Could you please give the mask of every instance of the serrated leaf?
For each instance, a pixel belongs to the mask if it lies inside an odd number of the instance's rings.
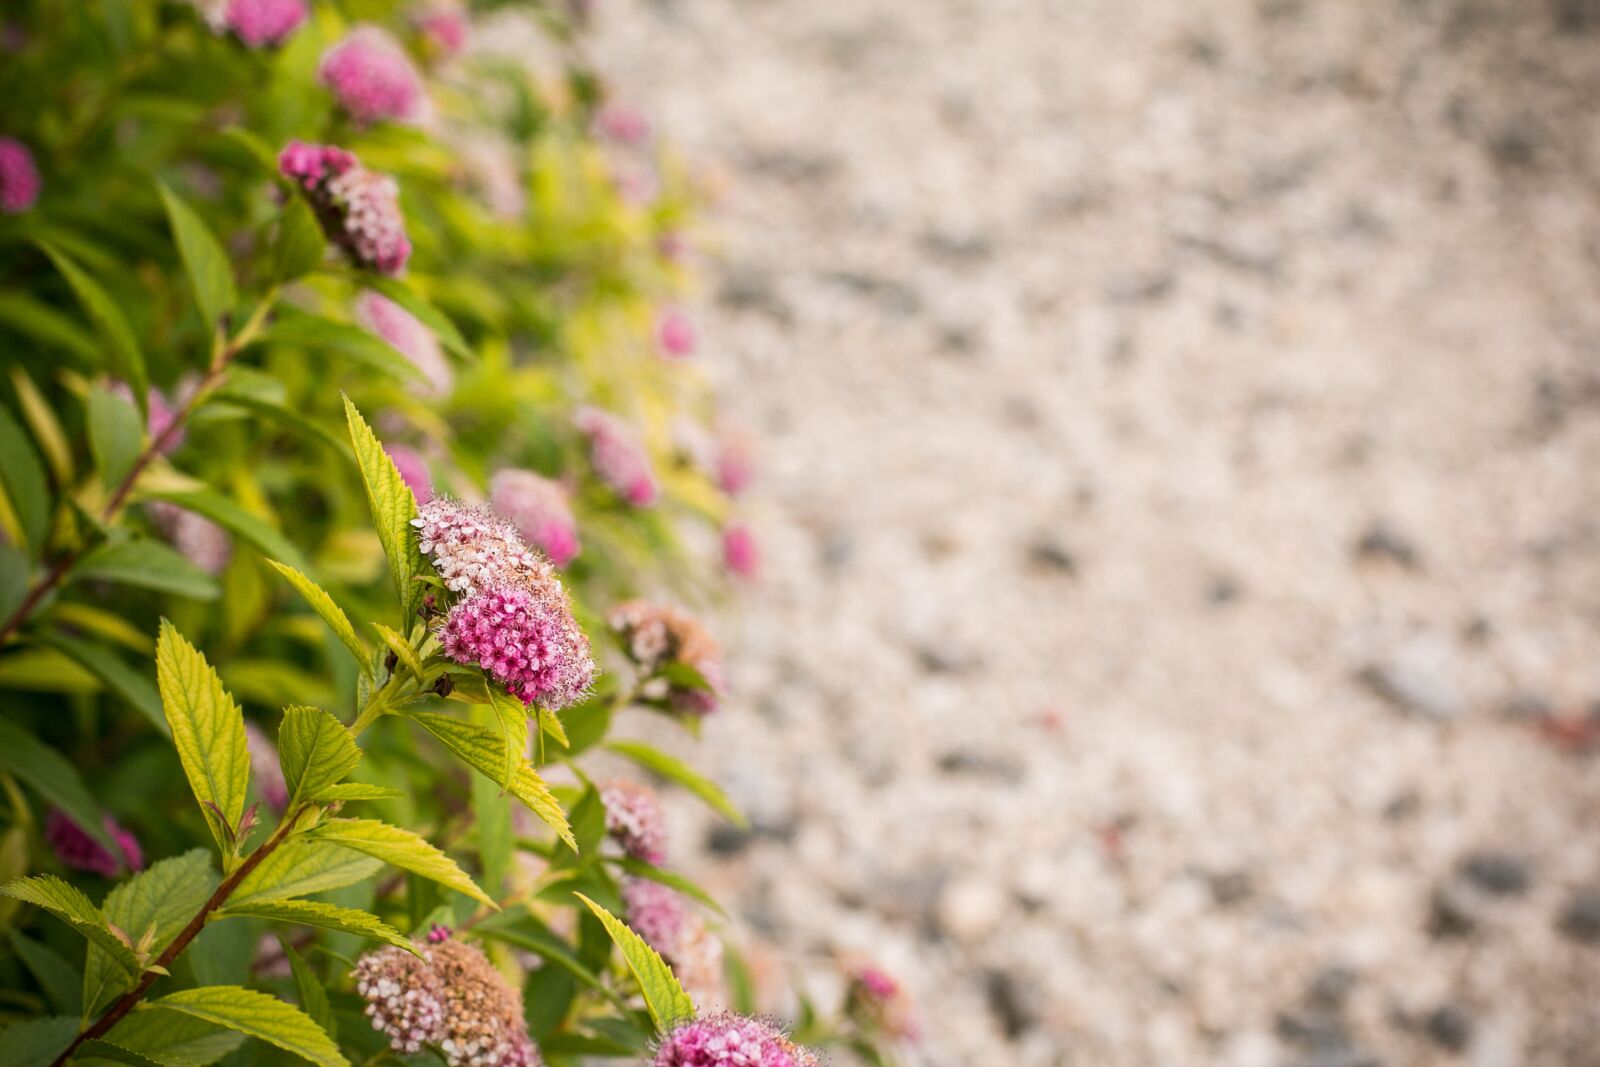
[[[104,949],[114,962],[133,979],[140,975],[140,966],[131,949],[111,931],[101,913],[81,891],[54,875],[38,875],[14,880],[0,886],[0,894],[38,906],[50,912],[67,923],[97,946]]]
[[[162,619],[157,648],[157,676],[165,714],[188,781],[220,851],[231,855],[232,832],[239,824],[249,786],[249,757],[242,713],[225,690],[219,676],[202,655],[167,621]]]
[[[412,580],[420,560],[416,545],[416,532],[411,524],[418,514],[414,494],[401,477],[393,462],[351,401],[346,396],[345,407],[352,443],[361,473],[375,527],[387,558],[391,577],[402,608],[401,619],[412,620],[422,594],[420,586]]]
[[[453,322],[407,283],[398,279],[381,277],[371,277],[367,280],[369,286],[406,310],[436,335],[443,346],[464,359],[471,359],[473,354]]]
[[[71,1042],[80,1029],[78,1019],[67,1016],[53,1016],[14,1023],[0,1030],[0,1067],[47,1067]]]
[[[630,741],[615,741],[606,743],[605,747],[683,786],[742,829],[748,825],[747,821],[721,788],[679,760],[646,744]]]
[[[384,866],[379,860],[335,844],[296,837],[290,839],[269,855],[244,879],[230,897],[230,904],[237,906],[265,900],[282,900],[349,886],[374,876]]]
[[[17,956],[43,989],[47,1000],[54,1011],[70,1015],[82,1015],[82,977],[76,968],[49,946],[25,936],[14,929],[9,936],[10,943]]]
[[[341,783],[327,787],[317,792],[311,799],[317,803],[328,803],[354,801],[367,801],[403,798],[409,794],[397,789],[364,783]]]
[[[452,859],[414,832],[374,820],[337,818],[325,820],[310,832],[313,839],[327,841],[364,852],[385,862],[446,886],[492,907],[497,906]]]
[[[306,566],[302,554],[280,531],[263,519],[247,511],[231,499],[209,490],[165,491],[145,493],[144,498],[165,501],[209,519],[230,532],[269,559],[281,559],[301,568]]]
[[[337,1020],[324,986],[310,967],[285,939],[279,937],[279,943],[290,966],[301,1008],[311,1018],[334,1040],[338,1040]]]
[[[108,370],[116,377],[126,382],[141,406],[148,390],[148,378],[143,353],[121,309],[101,285],[60,248],[47,242],[41,241],[37,244],[66,280],[103,341],[110,357]]]
[[[421,955],[407,937],[375,916],[360,910],[317,901],[295,900],[291,901],[266,901],[224,906],[219,913],[223,916],[240,916],[261,918],[347,932],[369,939],[393,945],[416,955]]]
[[[220,243],[196,212],[163,182],[157,180],[157,186],[183,263],[202,316],[213,331],[237,301],[238,295],[229,260]]]
[[[133,1012],[117,1023],[106,1035],[106,1039],[121,1047],[136,1051],[167,1067],[194,1067],[213,1063],[237,1049],[244,1041],[243,1035],[197,1018],[163,1013],[147,1013]]]
[[[100,645],[59,632],[42,635],[39,639],[43,645],[56,649],[105,682],[107,687],[122,697],[164,734],[170,734],[162,709],[159,694],[155,685],[146,675],[125,663],[115,652]],[[55,620],[60,621],[60,613],[56,612]]]
[[[680,1022],[695,1018],[694,1004],[662,957],[619,919],[597,903],[580,893],[574,893],[598,919],[621,951],[625,961],[637,980],[647,1008],[659,1034],[665,1034]]]
[[[285,709],[279,732],[279,760],[290,795],[291,809],[302,800],[339,781],[360,762],[361,752],[347,728],[328,712],[319,708],[298,706]]]
[[[141,1052],[135,1051],[102,1039],[91,1039],[81,1043],[75,1052],[72,1061],[76,1065],[92,1064],[106,1062],[125,1064],[131,1067],[164,1067],[161,1062]]]
[[[321,228],[313,212],[302,197],[295,196],[288,199],[279,220],[277,232],[272,249],[272,274],[275,281],[288,282],[306,275],[322,264],[326,254],[327,243]]]
[[[0,769],[13,775],[71,818],[81,829],[114,855],[121,855],[118,847],[103,827],[103,810],[89,792],[75,767],[62,755],[40,741],[29,732],[7,720],[0,719]]]
[[[183,854],[154,863],[149,868],[115,887],[108,895],[101,910],[105,917],[137,942],[149,931],[154,931],[149,944],[149,959],[158,957],[209,899],[218,882],[207,851],[195,848]],[[126,990],[132,984],[97,946],[90,946],[83,979],[83,1003],[92,1014],[113,996]]]
[[[74,580],[93,579],[170,593],[196,600],[213,600],[221,593],[217,580],[171,548],[151,540],[135,538],[106,544],[84,556],[72,571]]]
[[[537,711],[540,729],[564,748],[570,749],[571,745],[564,727],[555,711],[539,704]]]
[[[328,593],[298,570],[285,564],[269,559],[268,563],[288,580],[355,658],[361,670],[370,673],[370,655],[357,635],[348,617]]]
[[[389,627],[376,622],[370,623],[385,646],[394,654],[399,665],[404,666],[409,673],[420,683],[423,679],[424,672],[422,664],[415,651],[406,639]]]
[[[512,789],[519,768],[525,764],[529,733],[527,708],[519,698],[513,696],[496,685],[491,684],[488,689],[490,700],[489,706],[493,713],[500,733],[504,752],[500,771],[492,776],[502,786],[508,790]]]
[[[236,986],[208,986],[169,994],[144,1006],[149,1010],[178,1012],[221,1025],[280,1047],[321,1067],[349,1067],[348,1062],[324,1030],[295,1006],[267,994]]]
[[[50,504],[44,471],[32,442],[4,406],[0,406],[0,477],[7,499],[16,515],[28,549],[34,556],[39,554],[48,531],[50,515]]]
[[[410,716],[441,741],[462,760],[492,780],[498,780],[506,759],[504,739],[493,730],[446,716],[422,712],[411,712]],[[568,846],[576,850],[577,846],[565,813],[541,777],[524,762],[519,765],[508,790],[552,828]]]

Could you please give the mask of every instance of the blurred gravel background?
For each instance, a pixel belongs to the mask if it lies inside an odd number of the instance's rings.
[[[782,1011],[784,965],[826,1001],[832,952],[864,947],[909,981],[927,1028],[919,1064],[1584,1067],[1600,1063],[1600,783],[1591,751],[1600,734],[1600,6],[1569,0],[850,0],[601,0],[596,58],[618,92],[727,187],[697,315],[705,364],[764,445],[753,521],[766,549],[765,571],[725,624],[737,697],[692,749],[757,820],[752,836],[717,828],[690,804],[672,809],[685,867],[728,896]]]

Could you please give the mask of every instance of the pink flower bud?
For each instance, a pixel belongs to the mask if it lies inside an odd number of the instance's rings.
[[[375,291],[366,290],[356,303],[357,317],[366,327],[389,343],[416,366],[428,383],[427,395],[437,397],[448,393],[453,385],[454,373],[434,332],[400,305]]]
[[[247,719],[244,725],[252,777],[262,798],[275,809],[282,811],[286,809],[290,798],[284,776],[279,762],[277,746],[258,725]]]
[[[341,106],[359,124],[365,125],[386,120],[412,121],[420,116],[424,98],[420,75],[397,41],[376,26],[360,26],[324,56],[318,71],[319,81],[331,91]]]
[[[232,541],[226,530],[206,517],[166,501],[151,501],[144,506],[154,529],[183,556],[202,570],[214,576],[222,573],[231,559]]]
[[[760,570],[759,549],[753,533],[744,523],[732,522],[724,526],[722,533],[722,543],[724,562],[727,568],[737,576],[745,578],[754,577]]]
[[[65,866],[98,874],[107,878],[115,877],[125,868],[137,872],[145,868],[142,851],[135,837],[108,815],[103,817],[103,828],[116,844],[120,855],[115,855],[92,837],[78,824],[60,810],[52,808],[46,813],[44,839],[58,860]]]
[[[740,431],[726,428],[718,435],[714,461],[715,477],[719,487],[730,496],[739,496],[754,479],[755,466],[752,443],[748,435]]]
[[[671,358],[683,358],[693,354],[696,344],[695,330],[689,318],[677,309],[668,309],[661,314],[657,324],[657,342],[663,354]]]
[[[592,407],[579,409],[574,418],[575,425],[589,440],[591,462],[597,475],[630,504],[637,507],[648,507],[657,501],[659,491],[649,456],[642,443],[628,426],[613,415]]]
[[[470,34],[470,21],[465,11],[455,5],[439,3],[428,6],[414,16],[414,23],[432,48],[442,56],[452,57],[466,49]]]
[[[641,145],[649,139],[651,132],[650,122],[642,113],[624,105],[611,103],[602,106],[594,118],[595,131],[602,137],[615,143],[625,145]]]
[[[37,200],[42,184],[31,151],[22,143],[12,138],[0,136],[0,210],[7,214],[19,214],[31,208]]]

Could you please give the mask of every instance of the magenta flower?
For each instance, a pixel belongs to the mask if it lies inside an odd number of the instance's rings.
[[[253,48],[281,45],[306,21],[309,11],[305,0],[230,0],[226,10],[226,24],[243,43]]]
[[[626,878],[621,887],[627,925],[661,955],[669,959],[676,953],[688,917],[688,913],[679,894],[665,885],[643,878]]]
[[[446,57],[452,57],[463,51],[467,45],[470,34],[470,21],[465,11],[452,4],[434,4],[425,8],[414,16],[414,23],[435,51]]]
[[[600,108],[594,119],[595,130],[600,136],[617,144],[638,145],[647,141],[651,133],[650,123],[642,113],[632,108],[618,104],[606,104]]]
[[[571,510],[566,489],[559,483],[526,470],[506,469],[496,473],[490,481],[490,496],[494,509],[513,524],[523,538],[544,552],[557,567],[565,567],[578,554],[580,547],[575,520]]]
[[[619,419],[597,408],[584,407],[574,415],[574,424],[589,440],[591,462],[598,476],[609,485],[628,503],[637,507],[648,507],[658,499],[659,492],[650,458],[642,443],[630,428]]]
[[[398,304],[377,292],[368,290],[363,292],[356,305],[357,317],[369,330],[381,337],[408,359],[421,372],[428,383],[428,394],[436,397],[449,393],[454,381],[454,373],[435,334],[417,318]]]
[[[78,824],[60,810],[51,807],[46,813],[44,839],[58,860],[65,866],[98,874],[107,878],[114,878],[125,869],[137,872],[144,869],[144,861],[142,851],[135,837],[108,815],[103,816],[103,828],[116,844],[121,856],[115,855],[92,837]]]
[[[608,616],[608,624],[617,635],[626,653],[646,680],[641,690],[641,696],[662,701],[670,709],[703,716],[716,710],[724,684],[720,647],[709,631],[693,616],[675,607],[635,599],[617,605]],[[709,689],[682,684],[661,674],[671,663],[680,663],[692,668],[705,680]]]
[[[657,342],[663,354],[673,358],[683,358],[693,354],[696,344],[696,337],[694,327],[687,316],[677,309],[667,309],[661,315],[657,323]]]
[[[262,798],[272,807],[280,811],[286,810],[289,802],[287,784],[281,769],[276,745],[258,725],[246,719],[244,725],[252,777]]]
[[[340,148],[294,141],[284,148],[279,157],[280,172],[302,189],[328,237],[343,248],[359,264],[391,275],[400,273],[412,252],[399,204],[397,183],[391,178],[365,169],[353,154]]]
[[[726,1012],[684,1022],[664,1038],[654,1060],[654,1067],[817,1067],[818,1061],[813,1053],[794,1044],[775,1028],[758,1020]]]
[[[206,517],[166,501],[150,501],[144,506],[155,531],[182,555],[202,570],[214,576],[222,573],[231,559],[232,541],[226,530]]]
[[[627,779],[618,778],[603,784],[600,794],[606,813],[606,833],[619,844],[627,855],[657,866],[666,860],[667,831],[665,817],[655,792],[647,786]]]
[[[38,198],[42,183],[31,152],[24,144],[12,138],[0,136],[0,210],[7,214],[19,214],[31,208]]]
[[[318,73],[319,81],[331,91],[342,108],[360,125],[388,120],[410,121],[420,117],[424,99],[421,77],[397,41],[376,26],[360,26],[323,57]]]
[[[398,445],[385,445],[385,450],[395,465],[402,479],[413,494],[419,504],[428,502],[432,497],[432,489],[431,476],[427,465],[421,456],[409,448]]]
[[[760,566],[759,548],[752,531],[743,523],[731,522],[724,526],[722,533],[722,547],[725,566],[737,576],[747,578],[753,577],[759,572]]]

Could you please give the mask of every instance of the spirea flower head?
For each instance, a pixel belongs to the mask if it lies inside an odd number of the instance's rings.
[[[578,554],[580,546],[574,517],[569,504],[567,491],[560,483],[526,470],[506,469],[496,473],[490,481],[490,496],[494,509],[514,525],[522,537],[544,552],[557,567],[564,567]]]
[[[0,136],[0,210],[7,214],[19,214],[31,208],[37,200],[42,184],[31,151],[21,142],[9,137]]]
[[[655,678],[646,683],[644,696],[662,696],[673,709],[702,715],[716,710],[724,682],[720,647],[707,629],[693,616],[673,606],[637,600],[618,604],[609,615],[608,624],[619,637],[626,652],[647,678],[656,675],[669,663],[678,662],[694,668],[711,688],[704,689],[678,684],[663,678]]]
[[[426,959],[421,959],[397,947],[390,946],[360,957],[352,973],[357,991],[367,1002],[366,1013],[374,1029],[387,1035],[392,1050],[413,1054],[439,1038],[444,1025],[444,992],[438,975]]]
[[[667,831],[664,814],[654,790],[638,782],[619,778],[604,783],[600,794],[606,813],[606,831],[622,848],[627,855],[645,862],[658,865],[666,860]]]
[[[398,187],[392,178],[366,169],[353,154],[338,147],[292,142],[279,154],[279,171],[302,189],[328,237],[346,251],[359,265],[371,267],[385,274],[399,274],[412,252],[399,206]]]
[[[437,2],[427,5],[413,15],[413,23],[434,51],[445,57],[455,56],[466,48],[470,34],[470,21],[466,12],[457,4]]]
[[[901,984],[876,965],[859,959],[845,961],[850,983],[846,997],[846,1011],[861,1021],[891,1037],[914,1042],[920,1029],[913,1003]]]
[[[435,334],[417,318],[398,304],[375,291],[367,290],[358,300],[356,306],[357,317],[368,329],[386,341],[415,365],[428,383],[428,395],[439,396],[448,393],[453,385],[454,373]]]
[[[662,312],[657,322],[656,331],[657,342],[663,354],[673,358],[684,358],[693,354],[696,344],[696,335],[692,322],[681,310],[670,308]]]
[[[286,782],[279,763],[277,746],[255,722],[246,720],[244,724],[252,776],[263,800],[280,812],[288,806],[289,796]]]
[[[432,487],[431,476],[427,465],[421,456],[411,449],[398,445],[384,445],[385,451],[393,462],[402,479],[420,504],[426,503],[432,499]]]
[[[157,533],[187,559],[209,575],[219,575],[227,566],[232,556],[232,541],[230,535],[219,525],[205,517],[166,501],[151,501],[145,505],[146,512]]]
[[[685,990],[698,1006],[723,1000],[725,992],[722,942],[715,936],[701,916],[691,913],[685,922],[672,958],[668,961]]]
[[[609,103],[602,106],[597,113],[594,120],[595,131],[602,137],[615,143],[625,145],[639,145],[647,141],[651,133],[650,121],[639,111],[622,104]]]
[[[145,866],[142,851],[135,837],[108,815],[103,817],[102,826],[117,846],[117,856],[88,834],[81,826],[60,810],[52,808],[46,814],[44,832],[45,841],[59,861],[65,866],[113,878],[123,870],[140,871]]]
[[[541,585],[557,581],[549,564],[523,542],[515,527],[486,506],[465,504],[449,497],[439,497],[422,504],[413,525],[418,531],[418,550],[431,558],[434,568],[450,591],[471,596],[499,587]]]
[[[662,956],[671,959],[677,953],[689,914],[679,893],[664,885],[644,878],[626,878],[621,887],[627,925]]]
[[[226,8],[225,18],[226,26],[245,44],[253,48],[280,45],[304,23],[309,13],[305,0],[230,0]]]
[[[639,507],[649,506],[656,501],[659,491],[648,453],[631,428],[614,416],[593,407],[584,407],[574,415],[574,424],[589,440],[591,462],[598,476],[629,503]]]
[[[664,1038],[654,1060],[654,1067],[817,1067],[818,1061],[813,1053],[794,1044],[775,1028],[762,1021],[729,1013],[720,1013],[683,1023]]]
[[[325,54],[318,71],[318,80],[331,91],[342,108],[358,123],[363,125],[386,120],[414,120],[421,115],[424,99],[421,77],[399,43],[382,29],[369,25],[359,27]]]
[[[754,577],[760,570],[760,553],[754,534],[748,526],[739,522],[732,522],[725,525],[722,531],[722,543],[724,562],[729,571],[740,577]]]

